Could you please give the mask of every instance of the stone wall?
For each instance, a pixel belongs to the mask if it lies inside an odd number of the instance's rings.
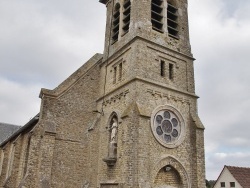
[[[203,126],[197,114],[197,98],[195,94],[193,60],[189,43],[187,9],[187,0],[177,1],[180,28],[179,33],[179,39],[172,38],[167,34],[166,29],[161,33],[152,30],[151,17],[151,1],[131,1],[131,17],[130,28],[127,34],[118,36],[118,41],[112,44],[110,42],[111,19],[114,5],[118,2],[125,3],[118,0],[108,1],[102,0],[107,3],[107,25],[104,55],[98,54],[94,56],[54,90],[42,89],[40,95],[42,100],[39,121],[17,135],[1,146],[0,181],[0,187],[40,187],[67,188],[71,187],[98,188],[159,188],[165,186],[188,188],[205,188],[204,143]],[[179,119],[179,131],[175,142],[164,142],[158,138],[154,118],[160,109],[169,111]],[[117,118],[117,132],[112,132],[113,117]],[[115,140],[110,137],[115,134]]]

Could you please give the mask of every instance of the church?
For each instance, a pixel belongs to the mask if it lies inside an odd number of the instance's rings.
[[[0,188],[165,188],[205,188],[204,127],[197,113],[197,101],[198,97],[195,93],[194,70],[194,58],[191,52],[188,23],[188,0],[99,0],[107,10],[106,21],[105,46],[103,54],[96,54],[53,90],[43,88],[40,93],[41,103],[40,112],[0,145]]]

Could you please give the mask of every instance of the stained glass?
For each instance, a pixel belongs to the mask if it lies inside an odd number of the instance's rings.
[[[171,117],[169,112],[167,111],[165,111],[164,114],[164,118],[170,119],[170,117]]]
[[[160,115],[157,115],[156,117],[156,121],[158,124],[162,124],[161,123],[163,119],[164,118]]]
[[[163,132],[160,126],[159,125],[156,129],[156,131],[158,135],[162,135],[163,133]]]
[[[171,136],[164,134],[164,138],[167,143],[171,142]]]
[[[173,118],[171,121],[174,127],[177,127],[178,126],[178,122],[176,118]]]
[[[172,136],[176,138],[177,136],[178,138],[178,132],[175,128],[172,133]]]
[[[164,120],[162,123],[162,128],[165,133],[171,133],[172,131],[172,125],[170,121],[168,120]]]
[[[181,127],[180,127],[181,125],[179,121],[177,116],[173,112],[166,110],[161,110],[156,114],[154,122],[155,122],[154,132],[156,133],[157,139],[159,139],[165,143],[168,144],[173,143],[178,140],[178,138],[180,135]]]

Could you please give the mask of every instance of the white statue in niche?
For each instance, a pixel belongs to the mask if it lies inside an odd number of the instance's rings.
[[[117,141],[116,142],[117,133],[118,125],[117,118],[115,117],[113,117],[112,122],[113,122],[111,128],[111,141],[110,139],[111,143],[116,143]]]
[[[107,163],[108,166],[114,166],[116,162],[117,158],[117,140],[118,124],[118,120],[117,116],[113,116],[109,126],[110,139],[109,143],[108,152],[108,156],[102,160]]]

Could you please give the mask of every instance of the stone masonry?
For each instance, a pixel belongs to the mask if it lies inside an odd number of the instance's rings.
[[[107,7],[107,18],[104,53],[95,55],[54,90],[42,89],[40,94],[41,102],[41,109],[39,114],[0,145],[0,188],[91,188],[205,188],[204,130],[203,126],[197,114],[197,101],[198,97],[195,93],[193,63],[194,59],[191,52],[188,30],[187,0],[99,0]]]

